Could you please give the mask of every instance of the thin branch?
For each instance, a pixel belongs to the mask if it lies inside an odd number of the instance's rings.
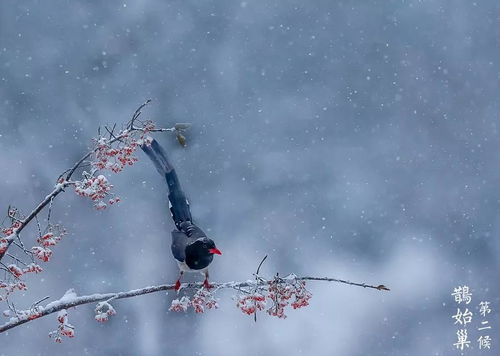
[[[130,298],[162,291],[175,290],[175,284],[163,284],[165,285],[153,286],[123,292],[100,294],[95,294],[70,298],[63,297],[59,300],[49,303],[45,307],[40,306],[36,311],[36,314],[23,314],[0,326],[0,333],[1,333],[30,321],[62,310],[81,305],[119,299]],[[345,284],[380,290],[390,290],[382,285],[376,286],[363,283],[358,283],[350,282],[345,280],[325,277],[297,277],[291,276],[282,278],[280,283],[284,283],[291,278],[297,280],[305,281],[309,280],[314,281],[322,281],[343,283]],[[216,289],[230,289],[239,290],[242,288],[264,286],[273,282],[260,279],[257,281],[214,283],[211,285]],[[199,289],[203,287],[203,283],[184,283],[181,288],[186,289]]]
[[[35,219],[38,230],[39,236],[40,238],[42,235],[42,233],[39,221],[37,216],[35,216]],[[52,203],[49,203],[49,207],[51,204]],[[51,202],[53,199],[52,197]]]
[[[24,254],[28,256],[28,257],[32,257],[33,253],[32,252],[27,250],[22,243],[22,241],[21,240],[21,245],[19,242],[15,241],[11,242],[21,250],[25,253]],[[20,238],[18,235],[18,240],[20,240]]]
[[[0,269],[1,269],[9,273],[16,279],[18,279],[18,277],[9,269],[7,265],[6,265],[2,262],[0,262]]]
[[[152,101],[149,98],[148,100],[138,107],[132,116],[132,117],[128,126],[126,126],[130,128],[128,129],[133,129],[135,120],[141,115],[141,110]]]
[[[173,132],[177,130],[174,128],[158,128],[149,130],[147,131],[151,132]],[[134,129],[142,130],[143,129],[137,128]]]
[[[54,198],[52,197],[49,204],[47,219],[47,223],[50,224],[51,213],[52,211],[53,200]]]
[[[365,288],[370,288],[380,290],[390,291],[391,290],[384,285],[379,285],[377,286],[371,285],[364,283],[359,283],[353,282],[346,280],[332,278],[324,277],[302,277],[296,279],[301,280],[311,280],[320,281],[337,282],[355,286],[357,286]]]
[[[26,263],[21,260],[15,256],[9,253],[6,253],[7,256],[13,259],[19,263],[25,266],[26,266]]]
[[[117,137],[114,135],[114,131],[116,126],[116,122],[111,130],[106,126],[104,126],[106,130],[109,134],[110,135],[110,139],[115,138]],[[121,140],[118,141],[122,142]]]
[[[255,274],[256,282],[258,282],[259,278],[259,274],[261,266],[262,266],[266,259],[267,259],[268,255],[265,255],[264,257],[259,264]],[[257,322],[257,313],[254,313],[254,322]]]
[[[259,272],[262,265],[264,263],[268,256],[266,254],[265,256],[261,261],[258,266],[256,273],[256,275],[259,275]]]
[[[50,298],[50,296],[47,296],[39,300],[32,304],[32,308],[31,306],[32,309],[42,302]]]

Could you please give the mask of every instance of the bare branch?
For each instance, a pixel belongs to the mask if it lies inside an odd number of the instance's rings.
[[[175,290],[175,284],[163,284],[165,285],[153,286],[122,292],[99,294],[95,294],[70,298],[63,297],[59,300],[49,303],[44,307],[38,307],[35,314],[29,314],[23,313],[12,319],[8,322],[0,326],[0,333],[1,333],[30,321],[62,310],[81,305],[101,302],[135,297],[162,291]],[[367,288],[371,288],[379,290],[390,290],[382,285],[376,286],[363,283],[356,283],[340,279],[324,277],[296,277],[292,275],[292,277],[283,277],[279,283],[286,283],[287,279],[291,278],[300,281],[318,281],[335,282]],[[265,286],[275,282],[265,280],[261,278],[256,281],[235,282],[213,283],[212,285],[215,290],[224,289],[233,289],[239,291],[243,288]],[[203,283],[183,283],[180,289],[198,289],[203,288]]]
[[[380,285],[376,286],[363,283],[359,283],[353,282],[346,280],[332,278],[324,277],[302,277],[301,280],[311,280],[320,281],[337,282],[355,286],[359,286],[365,288],[370,288],[380,290],[390,291],[390,289],[383,285]]]
[[[47,219],[47,223],[50,223],[50,221],[52,209],[53,200],[54,198],[52,197],[50,201],[48,210]]]
[[[141,110],[152,101],[149,98],[148,100],[139,106],[136,110],[132,116],[132,117],[128,126],[126,126],[130,129],[133,129],[135,120],[141,115]]]
[[[267,258],[268,257],[266,254],[259,264],[256,272],[256,275],[259,275],[259,272],[262,265]]]
[[[26,263],[21,260],[15,256],[9,253],[6,253],[7,256],[13,259],[19,263],[25,266],[26,266]]]

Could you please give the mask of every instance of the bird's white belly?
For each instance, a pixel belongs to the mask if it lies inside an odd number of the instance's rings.
[[[208,269],[208,267],[203,269],[197,270],[191,269],[185,262],[181,262],[176,260],[176,261],[181,272],[187,272],[194,273],[199,272],[197,273],[205,274]]]

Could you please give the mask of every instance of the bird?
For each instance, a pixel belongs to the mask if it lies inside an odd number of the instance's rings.
[[[180,271],[179,276],[175,284],[175,290],[179,291],[181,284],[181,278],[185,272],[200,272],[206,277],[202,285],[207,289],[212,288],[208,281],[209,277],[208,267],[211,263],[215,255],[222,255],[221,251],[217,248],[214,241],[206,235],[204,231],[195,224],[192,218],[189,203],[184,192],[181,187],[177,174],[173,166],[170,162],[165,151],[155,139],[152,139],[149,144],[144,142],[140,147],[153,163],[156,169],[161,175],[165,177],[169,192],[168,197],[170,213],[175,225],[175,229],[171,233],[172,238],[171,249],[173,256],[177,263]]]

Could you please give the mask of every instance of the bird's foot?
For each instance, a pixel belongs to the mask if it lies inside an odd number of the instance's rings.
[[[203,285],[207,290],[213,287],[213,286],[209,284],[208,279],[205,279]]]
[[[181,286],[181,284],[180,279],[178,279],[175,284],[175,287],[174,287],[177,292],[180,290]]]

